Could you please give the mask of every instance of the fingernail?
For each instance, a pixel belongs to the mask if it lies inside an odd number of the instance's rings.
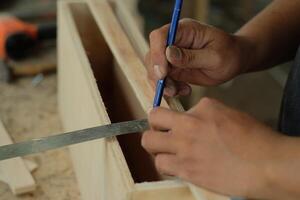
[[[154,71],[156,75],[158,78],[159,79],[163,79],[164,77],[164,76],[161,70],[159,65],[154,65]]]
[[[167,53],[166,53],[168,58],[170,58],[180,60],[182,56],[181,51],[180,49],[174,46],[171,46],[167,48]]]

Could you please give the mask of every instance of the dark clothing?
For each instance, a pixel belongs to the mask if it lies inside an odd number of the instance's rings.
[[[279,125],[279,131],[291,136],[300,136],[300,49],[299,47],[298,52],[289,75],[284,94],[282,105],[280,118]]]

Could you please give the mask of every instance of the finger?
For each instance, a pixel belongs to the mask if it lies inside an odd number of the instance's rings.
[[[166,43],[169,29],[170,25],[169,24],[162,27],[151,32],[149,37],[150,43],[150,54],[153,70],[156,76],[156,81],[165,78],[168,72],[168,68],[169,68],[165,53],[166,47]],[[191,19],[182,19],[179,23],[175,44],[181,47],[186,48],[194,48],[202,45],[194,42],[196,41],[203,41],[198,37],[202,35],[197,33],[205,30],[205,26]],[[194,38],[197,37],[197,40]]]
[[[152,131],[148,131],[144,133],[142,137],[142,146],[150,153],[156,155],[154,154],[162,153],[175,154],[176,152],[176,145],[171,133],[166,132]]]
[[[167,59],[172,65],[172,66],[180,68],[203,69],[209,69],[213,67],[218,66],[220,63],[220,57],[215,51],[208,49],[188,49],[180,48],[173,46],[166,48],[166,53]]]
[[[198,21],[193,19],[185,18],[186,19],[181,19],[179,23],[176,37],[175,46],[176,46],[188,49],[200,48],[206,45],[209,41],[204,37],[208,26],[204,24],[199,23]]]
[[[148,52],[145,57],[145,63],[147,67],[148,74],[148,78],[150,81],[151,86],[155,89],[156,89],[157,82],[157,78],[154,71],[154,67],[152,67],[151,61],[150,52]],[[164,95],[169,96],[171,97],[176,95],[177,94],[177,90],[175,82],[169,78],[167,78],[166,81],[165,89],[164,91]]]
[[[184,82],[186,83],[198,85],[207,86],[212,86],[217,85],[224,82],[223,80],[219,80],[211,78],[210,73],[212,73],[208,70],[194,69],[185,69],[173,67],[170,72],[169,75],[169,77],[176,81]]]
[[[180,167],[180,163],[177,158],[176,155],[170,154],[158,154],[155,158],[155,165],[158,171],[163,174],[166,175],[173,176],[177,176]]]
[[[177,121],[180,115],[180,113],[164,108],[160,107],[158,108],[154,108],[154,109],[150,111],[148,118],[149,123],[152,129],[159,131],[162,131],[171,130],[174,125],[174,122]]]
[[[171,79],[172,78],[167,77],[166,82],[165,90],[164,91],[164,95],[171,97],[173,97],[177,95],[178,90],[176,82]]]
[[[176,85],[177,91],[177,95],[182,96],[187,96],[191,94],[192,90],[191,86],[189,84],[182,82],[180,82],[176,81],[177,87]]]
[[[182,96],[186,96],[190,95],[192,90],[190,85],[187,85],[189,84],[183,82],[175,81],[168,77],[166,80],[166,86],[164,91],[164,95],[171,97],[178,96],[176,95]]]
[[[154,73],[156,77],[156,80],[162,79],[166,77],[168,70],[168,62],[165,55],[166,43],[168,33],[169,25],[166,25],[161,28],[155,30],[151,32],[149,37],[150,41],[150,53],[153,70]]]

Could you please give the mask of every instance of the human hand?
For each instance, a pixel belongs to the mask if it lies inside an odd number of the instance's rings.
[[[168,33],[169,25],[166,25],[159,29],[153,31],[150,35],[150,51],[146,56],[145,62],[148,68],[148,76],[154,88],[158,80],[168,76],[165,94],[169,96],[182,95],[188,95],[191,91],[189,84],[193,84],[207,86],[217,85],[225,82],[244,72],[248,69],[250,62],[252,53],[252,45],[245,38],[227,33],[216,28],[202,24],[194,20],[188,19],[182,19],[179,24],[175,45],[171,47],[166,48],[166,40]]]
[[[222,194],[252,198],[263,198],[273,191],[268,191],[267,167],[267,163],[278,155],[276,152],[280,143],[282,136],[245,113],[240,112],[226,106],[215,100],[203,98],[200,103],[186,113],[179,113],[163,108],[156,108],[150,112],[149,119],[151,130],[144,133],[142,140],[142,145],[147,151],[155,156],[155,164],[158,170],[163,174],[176,176],[197,185]]]

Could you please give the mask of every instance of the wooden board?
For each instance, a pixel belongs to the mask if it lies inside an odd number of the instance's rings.
[[[154,91],[150,86],[147,80],[147,73],[141,57],[147,46],[144,40],[143,43],[136,42],[132,45],[135,36],[142,40],[142,36],[130,32],[130,27],[126,32],[122,28],[116,15],[109,2],[102,0],[94,1],[90,0],[89,7],[82,1],[59,1],[59,108],[65,131],[70,131],[108,123],[142,118],[146,117],[146,113],[152,106]],[[80,190],[83,199],[89,200],[150,199],[160,196],[164,199],[189,199],[209,200],[210,198],[201,197],[191,190],[188,184],[178,180],[163,181],[154,167],[152,158],[143,149],[140,144],[140,133],[126,136],[100,140],[74,146],[70,148]],[[114,7],[122,19],[122,9],[118,9],[119,0]],[[172,100],[174,108],[182,109],[181,105],[176,101]],[[124,16],[123,15],[124,24],[133,19]],[[169,107],[165,100],[162,106]],[[141,46],[135,50],[134,46]],[[127,32],[133,35],[128,37]],[[130,25],[134,30],[134,24]]]
[[[1,180],[8,184],[13,193],[13,194],[18,195],[34,191],[36,187],[36,184],[30,172],[30,169],[34,170],[36,167],[35,163],[30,162],[26,162],[26,163],[20,158],[15,158],[7,160],[1,161],[0,162],[0,180]],[[1,121],[0,122],[0,146],[10,144],[12,144],[12,141],[5,128]]]

